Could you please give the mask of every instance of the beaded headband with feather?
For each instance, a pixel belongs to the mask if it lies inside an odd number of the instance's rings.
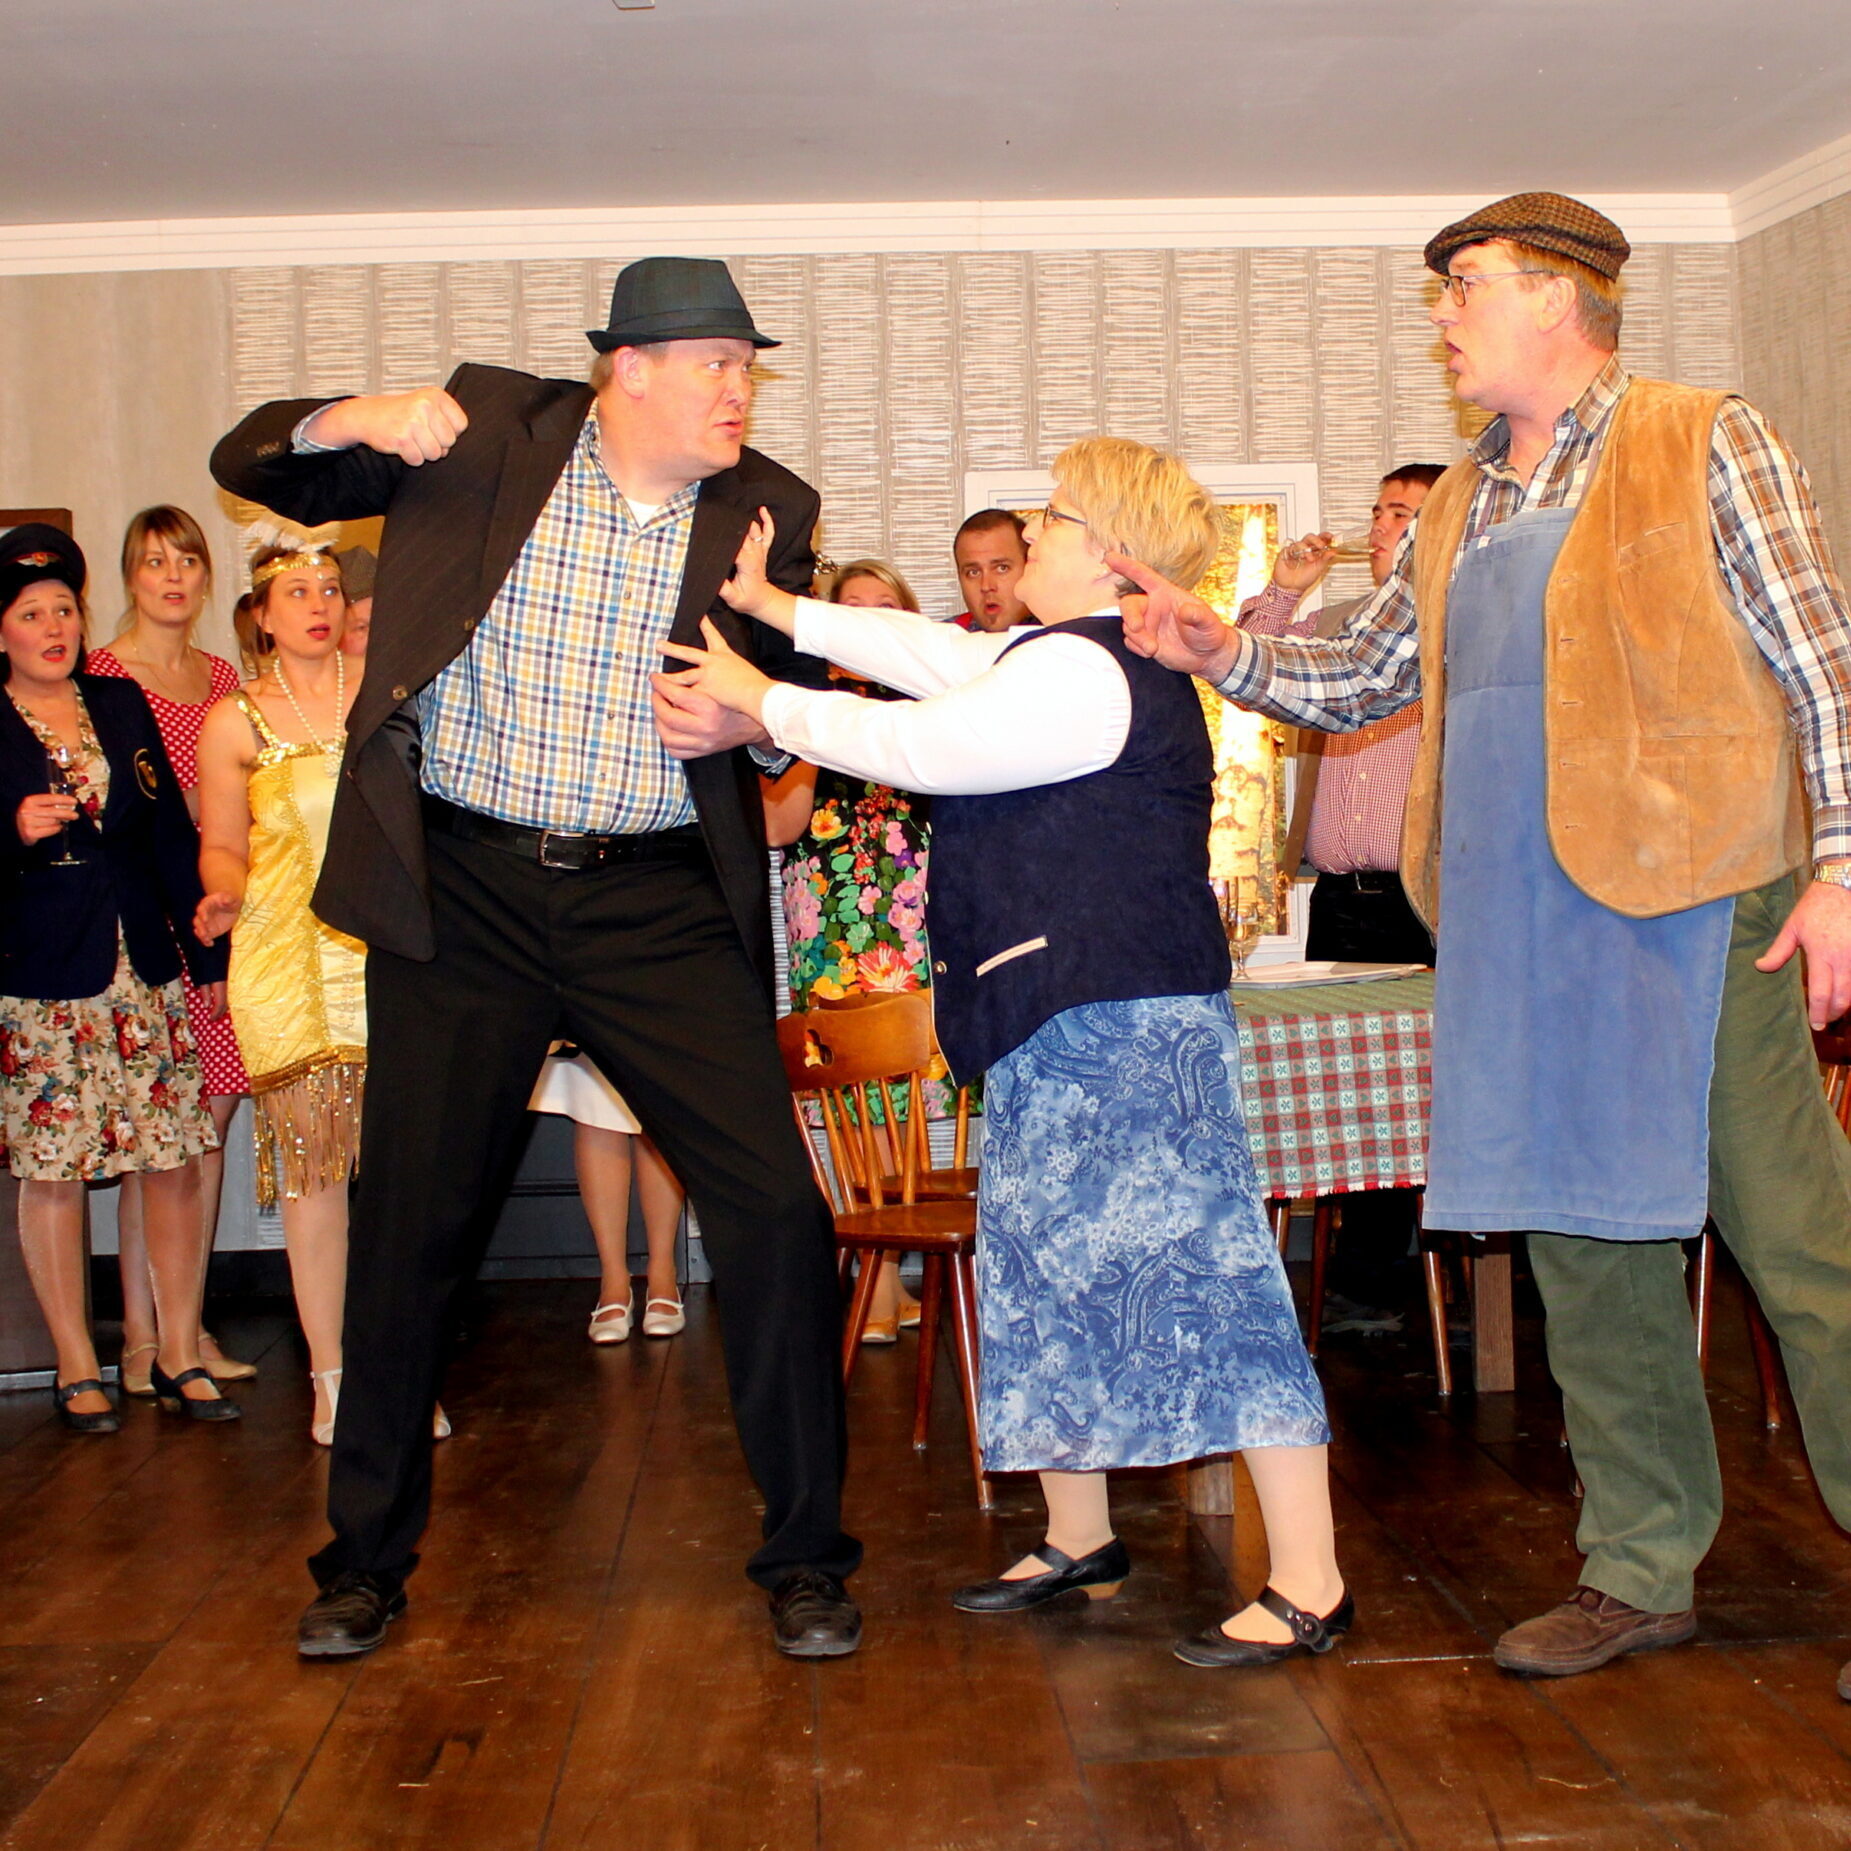
[[[275,557],[255,569],[251,576],[251,589],[255,592],[281,573],[292,570],[313,570],[321,567],[338,576],[339,568],[329,553],[320,549],[303,548]]]

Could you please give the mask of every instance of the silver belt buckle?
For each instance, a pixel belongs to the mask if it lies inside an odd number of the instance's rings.
[[[540,842],[538,858],[540,866],[567,871],[580,871],[585,864],[571,860],[555,860],[550,853],[550,845],[556,837],[563,842],[577,840],[577,837],[567,832],[558,832],[546,829],[540,832]]]

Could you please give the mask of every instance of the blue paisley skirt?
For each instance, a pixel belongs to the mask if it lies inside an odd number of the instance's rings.
[[[981,1440],[986,1469],[1080,1471],[1168,1463],[1252,1447],[1325,1444],[1329,1437],[1322,1392],[1302,1339],[1283,1267],[1265,1217],[1238,1100],[1238,1034],[1227,998],[1217,994],[1095,1003],[1064,1011],[989,1070],[978,1217]]]

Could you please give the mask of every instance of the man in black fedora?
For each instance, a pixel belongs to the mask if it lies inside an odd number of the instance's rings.
[[[446,1308],[475,1272],[533,1081],[554,1037],[580,1044],[615,1082],[691,1194],[721,1297],[726,1362],[737,1429],[767,1510],[748,1574],[770,1592],[776,1645],[794,1657],[841,1656],[858,1644],[861,1618],[842,1585],[861,1552],[839,1526],[844,1437],[832,1228],[794,1125],[774,1036],[764,838],[752,757],[764,735],[683,692],[652,712],[650,678],[665,639],[696,641],[705,615],[772,674],[820,684],[823,668],[717,600],[746,527],[762,505],[776,518],[776,582],[807,591],[818,497],[802,480],[741,443],[762,335],[721,262],[650,257],[621,272],[587,386],[465,364],[443,389],[264,405],[219,443],[212,470],[229,490],[306,524],[387,514],[366,680],[354,707],[316,912],[368,944],[369,1071],[329,1505],[335,1537],[310,1563],[322,1592],[301,1618],[299,1651],[334,1658],[372,1650],[400,1610],[431,1500],[431,1426]]]

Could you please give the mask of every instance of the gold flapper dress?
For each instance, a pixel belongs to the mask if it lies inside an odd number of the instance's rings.
[[[339,769],[338,756],[314,744],[289,744],[278,738],[246,690],[231,695],[253,728],[259,745],[248,784],[252,821],[246,894],[232,938],[228,987],[229,1005],[254,1094],[259,1203],[272,1205],[279,1182],[285,1198],[295,1199],[351,1178],[357,1167],[366,1041],[363,943],[322,923],[311,910],[311,898],[325,852]]]

